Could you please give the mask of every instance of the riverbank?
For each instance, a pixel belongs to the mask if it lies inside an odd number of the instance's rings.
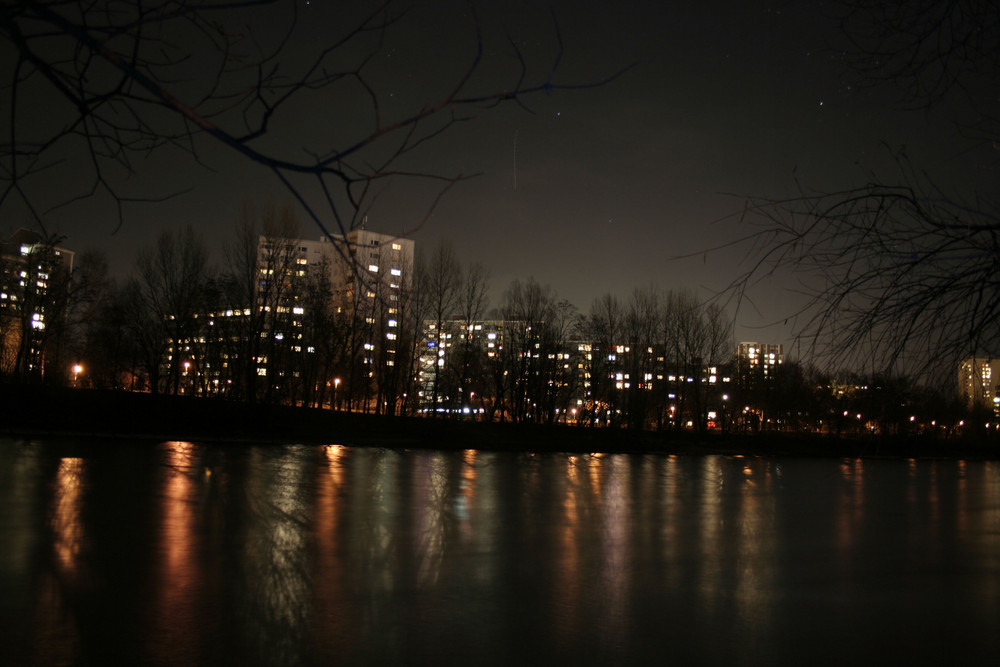
[[[274,405],[250,405],[217,399],[0,384],[0,432],[12,437],[83,437],[127,439],[333,444],[411,448],[581,452],[652,452],[672,454],[706,454],[845,457],[930,457],[1000,459],[1000,441],[986,440],[922,438],[900,439],[855,439],[781,433],[750,436],[736,434],[679,432],[645,432],[573,426],[494,423],[411,417],[393,417]]]

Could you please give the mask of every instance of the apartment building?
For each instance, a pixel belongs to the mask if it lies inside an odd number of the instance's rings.
[[[760,382],[772,379],[784,361],[782,344],[763,344],[755,342],[740,342],[737,347],[735,360],[737,382],[743,387],[751,387]]]
[[[43,374],[46,360],[46,350],[68,305],[69,291],[69,280],[73,267],[74,252],[58,246],[32,231],[20,228],[4,243],[0,243],[0,372],[24,377]]]
[[[968,407],[979,405],[985,405],[1000,412],[1000,360],[988,357],[975,357],[963,360],[960,364],[958,378],[960,395]]]

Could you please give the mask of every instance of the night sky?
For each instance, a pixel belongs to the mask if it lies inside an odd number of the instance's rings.
[[[382,192],[368,219],[369,230],[410,234],[421,246],[451,239],[462,261],[482,261],[491,272],[495,306],[510,280],[532,276],[587,313],[594,298],[608,291],[625,299],[635,287],[693,288],[706,296],[725,287],[739,270],[746,248],[702,252],[745,234],[737,219],[747,196],[782,197],[802,186],[812,190],[837,190],[867,182],[870,172],[894,180],[893,152],[904,147],[912,161],[946,181],[967,178],[952,156],[959,154],[957,133],[939,112],[900,109],[890,89],[860,89],[837,46],[839,4],[763,2],[556,1],[547,6],[520,0],[418,2],[388,37],[370,71],[383,99],[382,112],[392,116],[438,100],[469,63],[476,41],[471,4],[484,31],[485,61],[473,84],[478,90],[509,87],[516,63],[504,31],[520,46],[529,65],[529,80],[546,80],[555,52],[554,13],[566,50],[552,80],[559,85],[598,81],[631,64],[632,68],[602,87],[539,94],[524,100],[531,113],[511,103],[485,112],[424,147],[408,164],[441,174],[482,174],[453,188],[422,227],[414,232],[432,189],[410,182],[396,182]],[[46,216],[49,227],[66,235],[68,248],[105,248],[118,275],[129,272],[136,249],[154,239],[159,230],[192,223],[219,249],[243,200],[287,202],[287,191],[266,170],[206,141],[200,154],[211,170],[195,168],[185,156],[166,152],[138,162],[127,186],[148,196],[191,189],[167,202],[128,205],[121,230],[108,201],[88,201]],[[752,294],[760,311],[743,307],[736,325],[736,339],[790,344],[789,327],[780,323],[799,303],[791,284],[762,285]],[[281,118],[290,133],[272,138],[286,147],[308,147],[313,137],[335,132],[357,136],[366,117],[341,105],[318,103]],[[337,29],[341,2],[299,2],[304,28],[292,46],[292,56],[324,46]],[[24,215],[10,205],[3,211],[5,229],[18,227]],[[306,223],[303,236],[318,236]]]

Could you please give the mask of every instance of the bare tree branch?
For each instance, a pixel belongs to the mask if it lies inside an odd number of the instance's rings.
[[[91,185],[56,206],[102,192],[116,203],[120,222],[125,216],[121,204],[131,201],[108,170],[114,167],[130,175],[140,170],[138,161],[168,146],[185,152],[200,164],[205,148],[214,143],[271,172],[289,188],[324,234],[344,234],[359,223],[377,181],[418,177],[445,182],[442,192],[467,176],[427,173],[397,166],[406,157],[483,110],[510,101],[519,103],[528,95],[596,86],[621,74],[589,83],[561,83],[557,77],[563,49],[557,26],[552,27],[559,48],[550,66],[531,78],[523,55],[516,51],[519,67],[510,86],[484,93],[473,93],[483,60],[483,36],[474,18],[475,54],[447,92],[414,111],[391,117],[386,113],[370,66],[407,10],[388,0],[368,9],[309,57],[298,53],[301,20],[295,3],[287,0],[249,0],[245,3],[178,0],[113,4],[58,0],[20,0],[4,4],[0,14],[0,30],[17,63],[8,76],[10,97],[8,141],[0,146],[4,185],[0,208],[16,196],[40,219],[28,188],[49,156],[73,160],[85,153]],[[286,140],[302,133],[288,126],[293,108],[313,104],[319,95],[342,94],[347,99],[365,99],[371,126],[345,142],[312,135],[301,149]],[[24,118],[40,96],[55,95],[58,123],[34,139]],[[304,176],[319,186],[320,199],[308,200],[297,180]],[[284,17],[288,25],[273,27],[274,15]]]

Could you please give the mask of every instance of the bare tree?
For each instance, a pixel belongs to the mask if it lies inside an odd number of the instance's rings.
[[[666,386],[672,389],[674,397],[669,406],[665,406],[670,413],[675,428],[679,430],[686,419],[699,422],[702,409],[702,396],[698,386],[704,366],[707,335],[703,314],[703,303],[691,290],[672,291],[667,295],[662,312],[663,321],[661,335],[664,341],[664,355]]]
[[[549,354],[555,354],[556,342],[551,325],[558,320],[559,301],[550,286],[541,284],[532,276],[525,281],[514,280],[503,294],[501,309],[505,334],[503,351],[504,372],[507,378],[505,388],[508,394],[510,415],[513,421],[540,421],[548,419],[555,404],[552,395],[554,388],[550,382],[552,378],[548,361]]]
[[[658,290],[652,286],[634,289],[625,310],[624,317],[622,356],[624,363],[619,365],[623,369],[621,387],[625,402],[625,420],[629,428],[640,429],[646,427],[649,410],[651,409],[649,388],[653,383],[654,370],[653,363],[655,358],[653,347],[657,340],[657,331],[660,320],[660,299]]]
[[[107,342],[97,342],[97,333],[104,324],[102,320],[108,302],[115,290],[115,281],[109,274],[108,258],[102,251],[88,250],[76,257],[71,282],[71,292],[68,306],[67,323],[69,338],[66,353],[72,357],[71,362],[74,364],[88,357],[98,358],[105,356],[100,348]],[[87,369],[86,378],[96,378],[92,373],[95,369]],[[69,364],[63,364],[69,372]],[[77,387],[82,382],[77,378]]]
[[[197,363],[197,356],[189,352],[197,316],[204,306],[202,298],[204,286],[209,273],[207,248],[199,235],[188,225],[175,233],[163,232],[155,244],[141,250],[136,261],[138,289],[145,306],[142,310],[149,318],[152,331],[158,331],[160,339],[169,347],[170,353],[160,356],[166,367],[166,392],[176,393],[180,392],[182,375],[198,371],[183,365]],[[154,384],[153,391],[158,389]]]
[[[974,181],[981,180],[984,166],[995,165],[1000,115],[996,96],[1000,75],[1000,10],[994,2],[885,2],[858,0],[846,3],[843,21],[848,59],[864,84],[896,86],[904,106],[936,107],[968,141],[954,151],[965,176],[958,185],[946,185],[915,157],[899,152],[897,172],[888,179],[873,174],[862,188],[801,190],[793,198],[751,198],[741,220],[754,226],[741,242],[749,246],[749,265],[730,287],[741,301],[758,282],[795,275],[806,305],[788,316],[799,334],[802,351],[829,369],[846,366],[872,374],[907,374],[939,383],[953,381],[957,361],[964,356],[1000,354],[1000,287],[996,278],[1000,264],[1000,208],[994,192],[977,192]]]
[[[418,265],[417,279],[426,304],[428,318],[433,322],[436,350],[438,350],[438,360],[434,363],[432,373],[431,404],[433,408],[431,414],[435,414],[441,396],[457,389],[453,382],[446,383],[445,376],[448,369],[442,363],[445,355],[441,348],[450,345],[445,328],[445,322],[457,314],[462,290],[461,277],[461,266],[451,242],[441,241]]]
[[[445,91],[401,113],[387,106],[388,95],[379,89],[378,57],[408,11],[406,6],[391,0],[356,5],[312,3],[309,12],[325,12],[320,21],[333,27],[328,40],[319,45],[301,35],[317,18],[303,19],[301,3],[290,0],[157,0],[140,3],[108,3],[71,0],[20,0],[4,3],[0,16],[5,89],[0,149],[0,210],[17,203],[38,220],[54,208],[94,195],[106,196],[124,220],[123,203],[153,198],[147,191],[127,189],[128,177],[141,172],[146,157],[163,149],[187,154],[194,164],[204,161],[208,147],[217,146],[272,173],[321,230],[345,233],[365,214],[383,185],[395,178],[422,179],[437,184],[429,206],[466,175],[432,173],[413,168],[410,159],[430,141],[490,107],[506,102],[523,103],[530,94],[593,86],[560,82],[561,41],[554,25],[555,55],[546,66],[531,70],[511,39],[514,64],[508,79],[496,87],[480,79],[487,48],[474,15],[470,21],[465,65]],[[41,189],[61,160],[81,185],[44,208]],[[367,117],[367,122],[348,137],[331,114]],[[303,124],[303,110],[313,115]],[[426,221],[429,211],[415,222]]]
[[[460,342],[457,368],[461,393],[458,401],[463,405],[471,405],[473,396],[477,391],[482,400],[484,388],[483,377],[485,370],[485,360],[481,337],[477,336],[475,328],[481,322],[488,307],[489,276],[487,271],[481,263],[474,262],[467,265],[463,272],[458,300],[459,313],[462,323],[462,338]]]
[[[583,325],[584,337],[590,341],[590,351],[587,364],[590,378],[591,404],[587,418],[591,425],[598,425],[601,414],[605,414],[608,420],[612,419],[618,408],[618,393],[614,391],[614,379],[611,372],[616,366],[616,357],[615,346],[620,339],[623,324],[621,304],[615,296],[608,293],[594,300],[590,312]]]
[[[846,44],[840,45],[854,69],[861,77],[861,83],[869,85],[891,85],[901,94],[903,102],[909,105],[924,106],[937,104],[956,91],[971,100],[979,100],[983,92],[981,85],[992,89],[1000,63],[1000,7],[989,0],[969,0],[961,2],[939,2],[935,0],[845,0],[841,20]],[[988,111],[996,119],[996,108]]]

